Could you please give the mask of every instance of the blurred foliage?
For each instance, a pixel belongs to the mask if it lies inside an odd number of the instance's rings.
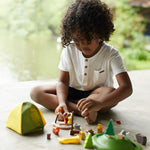
[[[59,29],[62,17],[68,6],[73,0],[4,0],[0,2],[0,28],[1,28],[16,32],[26,37],[27,36],[34,34],[44,33],[53,36],[59,36]],[[143,34],[145,28],[145,24],[146,20],[138,13],[139,9],[133,8],[129,5],[129,0],[102,0],[110,6],[114,13],[114,24],[116,30],[112,36],[109,43],[120,51],[123,59],[128,70],[134,69],[138,69],[139,61],[144,62],[148,62],[150,59],[150,53],[145,50],[145,40]]]
[[[128,70],[139,69],[145,69],[150,68],[149,66],[144,64],[144,62],[148,64],[150,64],[149,59],[150,61],[150,52],[148,52],[145,48],[145,46],[146,42],[143,33],[145,29],[146,22],[145,18],[141,15],[139,13],[140,8],[132,8],[129,4],[129,0],[113,0],[115,1],[109,0],[102,0],[105,2],[110,6],[114,14],[114,23],[116,31],[114,33],[111,38],[109,43],[119,50],[123,59],[124,62]]]
[[[115,47],[120,49],[130,47],[135,45],[141,41],[143,37],[143,33],[145,28],[144,19],[139,13],[138,15],[138,8],[133,8],[129,5],[128,1],[130,0],[125,0],[119,1],[121,0],[115,0],[112,4],[111,0],[109,0],[109,3],[111,3],[111,7],[114,12],[114,23],[116,31],[115,32],[111,39],[111,41]]]
[[[58,32],[61,19],[67,0],[41,0],[6,0],[0,8],[3,8],[1,9],[0,10],[0,27],[3,28],[7,28],[7,30],[9,30],[17,32],[25,36],[35,33],[42,32],[54,35],[54,36],[58,35]]]

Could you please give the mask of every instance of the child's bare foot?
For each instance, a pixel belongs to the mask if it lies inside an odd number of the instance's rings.
[[[85,121],[86,119],[87,123],[92,124],[96,122],[98,113],[97,111],[94,111],[89,113],[87,114],[89,115],[85,116]]]

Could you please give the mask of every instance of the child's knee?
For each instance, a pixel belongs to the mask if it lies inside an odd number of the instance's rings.
[[[40,86],[35,86],[37,87],[32,88],[30,92],[30,95],[31,99],[38,103],[39,103],[39,98],[42,93],[42,90]]]
[[[115,103],[114,105],[104,107],[98,112],[108,112],[110,110],[112,110],[110,109],[114,107],[119,103]]]
[[[114,91],[116,89],[112,87],[102,87],[102,90],[107,93],[110,93]]]
[[[101,87],[99,88],[98,88],[92,92],[95,93],[105,95],[106,95],[114,91],[116,89],[112,87]]]

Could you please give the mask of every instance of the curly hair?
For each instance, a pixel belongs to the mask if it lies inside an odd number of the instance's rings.
[[[110,36],[114,31],[113,16],[110,10],[107,5],[99,0],[75,0],[70,6],[67,11],[62,21],[61,28],[61,42],[63,47],[69,45],[72,40],[73,37],[72,36],[74,32],[77,32],[78,37],[83,36],[87,41],[91,41],[94,37],[101,39],[103,41],[109,41]]]

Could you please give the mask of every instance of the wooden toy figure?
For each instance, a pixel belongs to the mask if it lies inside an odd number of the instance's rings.
[[[64,120],[64,124],[71,125],[72,123],[72,116],[73,118],[72,113],[65,113],[63,114]]]
[[[69,116],[68,119],[68,123],[69,125],[72,124],[72,116]]]
[[[55,124],[62,110],[61,106],[58,110],[58,113],[56,117],[55,122]]]
[[[97,126],[97,133],[102,133],[103,131],[102,132],[103,128],[102,125],[99,123]]]
[[[85,139],[85,135],[84,131],[80,131],[79,133],[79,137],[82,141],[83,140]]]
[[[64,123],[67,124],[68,122],[67,113],[65,113],[63,114],[64,118]]]

